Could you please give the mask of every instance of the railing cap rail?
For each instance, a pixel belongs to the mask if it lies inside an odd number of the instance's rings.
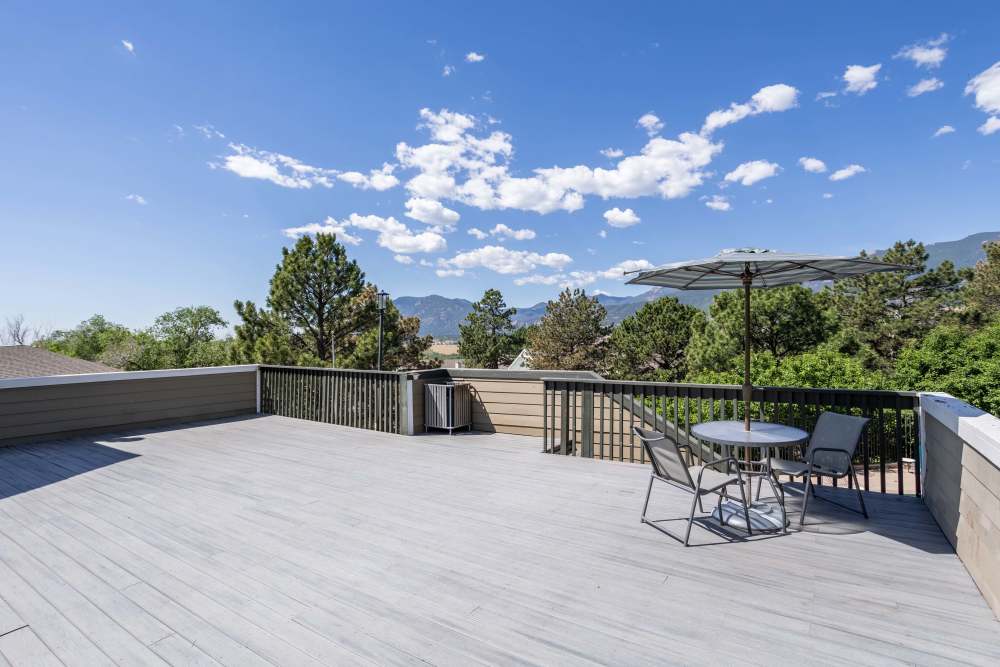
[[[7,389],[102,382],[122,381],[234,373],[249,372],[255,372],[258,368],[256,364],[239,365],[139,371],[118,371],[98,373],[93,373],[0,379],[0,389]]]
[[[733,384],[711,384],[689,383],[654,382],[624,380],[556,377],[558,376],[545,376],[540,379],[544,382],[575,382],[584,384],[607,385],[693,389],[720,389],[742,391],[742,386]],[[919,394],[913,391],[837,388],[798,387],[792,386],[764,386],[754,385],[752,389],[756,392],[786,392],[860,394],[875,396],[918,398]]]
[[[324,367],[302,366],[264,364],[259,367],[262,369],[273,369],[299,371],[319,371],[334,372],[356,374],[363,374],[389,376],[397,377],[402,374],[406,374],[406,371],[388,371],[336,368]]]

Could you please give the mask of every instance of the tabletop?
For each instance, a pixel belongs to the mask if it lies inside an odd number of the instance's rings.
[[[745,447],[767,447],[788,446],[805,443],[810,435],[804,430],[785,425],[751,420],[751,431],[745,430],[743,421],[727,421],[704,422],[691,426],[691,434],[701,440],[721,445]]]

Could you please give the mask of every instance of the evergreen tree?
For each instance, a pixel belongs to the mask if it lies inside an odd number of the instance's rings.
[[[531,357],[531,367],[538,369],[577,370],[601,370],[604,364],[608,338],[611,328],[604,323],[607,314],[605,309],[594,297],[588,297],[583,290],[566,288],[556,300],[547,302],[545,314],[537,325],[528,333],[528,351]]]
[[[459,325],[459,352],[469,367],[494,369],[508,366],[521,350],[522,337],[517,335],[517,329],[512,320],[517,311],[513,308],[508,308],[500,291],[495,289],[488,289],[480,300],[472,304],[472,310],[467,316],[464,323]]]
[[[988,318],[995,318],[1000,312],[1000,241],[993,241],[984,244],[986,259],[977,263],[976,267],[968,284],[966,297],[970,305],[978,310]]]
[[[420,368],[424,365],[423,356],[433,342],[432,336],[419,336],[420,320],[416,317],[403,317],[391,300],[387,300],[386,309],[383,315],[383,370],[395,370]],[[338,353],[337,366],[342,368],[365,369],[376,369],[378,358],[378,323],[376,312],[374,321],[359,331],[347,337],[344,342],[345,354]],[[377,298],[377,288],[370,286],[363,293],[361,298],[373,301]]]
[[[691,334],[692,321],[699,315],[699,311],[691,306],[681,304],[675,297],[664,297],[643,305],[637,312],[625,318],[612,332],[609,345],[608,372],[614,377],[620,379],[662,381],[673,382],[681,381],[687,374],[685,353]]]

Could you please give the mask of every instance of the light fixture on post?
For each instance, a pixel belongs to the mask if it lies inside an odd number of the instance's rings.
[[[382,371],[383,347],[383,318],[388,300],[388,293],[384,291],[377,292],[377,304],[379,320],[378,321],[378,345],[377,370]]]

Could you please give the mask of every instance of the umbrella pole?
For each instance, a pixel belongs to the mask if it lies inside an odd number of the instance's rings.
[[[743,289],[745,334],[744,341],[744,379],[742,388],[744,407],[744,425],[745,431],[751,431],[751,401],[752,391],[750,366],[751,362],[751,312],[750,305],[752,276],[747,266],[742,275]],[[749,460],[749,450],[747,454]]]

